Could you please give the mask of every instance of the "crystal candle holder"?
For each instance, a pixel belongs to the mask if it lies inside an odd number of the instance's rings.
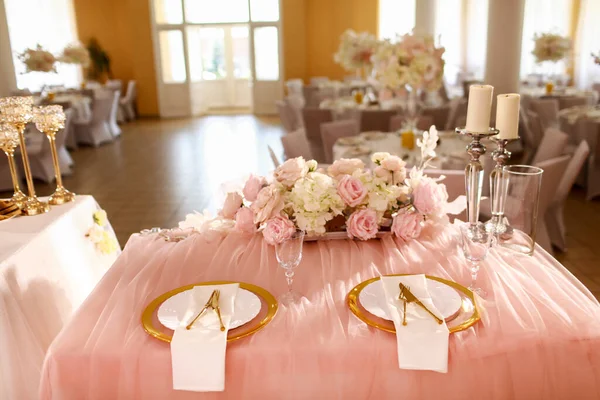
[[[9,167],[14,190],[14,193],[10,201],[12,203],[16,205],[20,208],[22,208],[27,198],[27,196],[21,191],[14,158],[14,153],[19,141],[19,133],[15,127],[7,123],[0,123],[0,148],[6,155],[8,159]]]
[[[56,190],[49,198],[48,203],[54,205],[60,205],[74,200],[75,195],[63,187],[55,140],[57,131],[64,128],[66,118],[62,106],[58,105],[50,105],[48,106],[35,107],[34,112],[33,121],[36,125],[37,129],[44,133],[47,137],[49,141],[55,173],[56,183]]]
[[[469,164],[465,167],[465,177],[467,201],[467,213],[468,221],[471,226],[477,225],[479,217],[481,195],[484,169],[479,159],[486,151],[486,147],[481,143],[481,139],[497,135],[499,131],[494,128],[488,128],[488,132],[475,132],[462,128],[456,128],[456,133],[467,136],[470,136],[472,140],[466,149],[471,157]]]
[[[490,175],[490,186],[491,208],[492,218],[486,222],[486,229],[490,230],[499,238],[512,234],[512,229],[506,220],[504,215],[506,199],[507,195],[508,179],[504,171],[504,167],[511,156],[511,152],[506,149],[507,144],[519,138],[507,139],[502,139],[498,137],[494,137],[490,139],[497,144],[497,148],[492,153],[492,157],[496,164]]]
[[[26,124],[30,122],[33,116],[33,97],[29,96],[20,96],[14,97],[0,98],[0,114],[2,121],[8,123],[17,129],[19,135],[19,139],[23,164],[27,182],[28,192],[28,196],[23,205],[22,210],[25,215],[37,215],[48,211],[49,207],[48,203],[40,201],[36,196],[25,142],[24,133]]]

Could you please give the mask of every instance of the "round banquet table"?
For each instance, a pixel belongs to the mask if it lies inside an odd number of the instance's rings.
[[[140,323],[142,311],[154,298],[172,289],[195,282],[218,280],[234,280],[260,285],[278,297],[287,290],[283,271],[278,267],[273,247],[266,244],[260,235],[233,233],[223,236],[192,235],[177,243],[167,242],[156,235],[132,235],[123,253],[51,346],[44,362],[40,399],[392,399],[597,399],[600,395],[600,304],[574,276],[537,245],[534,256],[518,255],[503,249],[493,249],[481,268],[479,282],[489,297],[478,302],[483,318],[478,324],[450,336],[448,374],[398,369],[395,335],[371,328],[355,317],[346,306],[346,294],[358,283],[381,274],[404,273],[425,273],[467,284],[471,276],[457,244],[457,226],[449,225],[425,231],[419,240],[407,242],[391,237],[363,242],[340,240],[307,243],[293,286],[305,296],[296,304],[280,307],[273,321],[255,335],[227,344],[225,392],[199,393],[172,390],[170,346],[146,334]]]
[[[380,137],[368,138],[373,133],[364,133],[359,135],[361,142],[355,145],[349,145],[343,144],[344,140],[338,139],[333,147],[333,159],[337,160],[341,158],[359,158],[367,165],[371,165],[370,156],[376,152],[387,152],[401,157],[409,166],[413,166],[417,164],[421,158],[420,148],[415,145],[413,149],[409,149],[402,146],[400,135],[394,132],[390,133],[375,134]],[[470,142],[470,138],[462,136],[450,131],[439,131],[440,141],[436,149],[437,157],[430,163],[432,167],[443,169],[463,169],[469,159],[468,154],[465,149]]]

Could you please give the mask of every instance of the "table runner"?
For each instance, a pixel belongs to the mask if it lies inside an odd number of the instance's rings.
[[[36,216],[14,218],[0,223],[0,399],[13,400],[37,399],[41,369],[47,348],[66,322],[91,291],[116,258],[118,253],[105,255],[100,253],[85,235],[93,222],[92,216],[98,207],[92,196],[78,196],[73,203],[52,207],[48,213]]]
[[[140,323],[141,312],[158,295],[185,284],[211,280],[239,280],[263,286],[277,296],[287,290],[283,272],[278,266],[273,249],[259,235],[247,236],[237,233],[210,240],[198,234],[178,243],[168,243],[156,236],[133,236],[120,257],[52,345],[45,360],[40,395],[42,399],[283,399],[384,399],[391,398],[420,399],[594,399],[600,397],[600,306],[588,290],[546,252],[537,246],[533,257],[515,254],[504,249],[494,249],[482,267],[479,280],[490,296],[481,302],[482,321],[465,331],[450,336],[448,373],[400,370],[397,363],[395,335],[369,327],[352,315],[345,304],[346,294],[359,282],[381,274],[402,273],[426,273],[468,284],[470,275],[458,245],[458,232],[455,226],[424,232],[420,239],[408,243],[393,237],[363,242],[344,240],[306,243],[303,259],[296,274],[295,288],[306,296],[300,303],[280,308],[273,322],[255,335],[228,344],[225,392],[216,394],[172,391],[169,345],[147,336]]]

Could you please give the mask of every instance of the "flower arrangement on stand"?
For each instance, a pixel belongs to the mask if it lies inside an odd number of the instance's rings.
[[[534,34],[534,48],[532,52],[535,58],[536,63],[549,65],[547,73],[546,91],[548,95],[553,91],[554,85],[552,81],[556,63],[566,58],[571,50],[571,41],[569,38],[556,34],[550,33]]]
[[[190,228],[202,233],[216,232],[220,234],[236,231],[252,234],[260,232],[267,243],[272,245],[288,239],[298,229],[310,236],[320,236],[330,232],[346,231],[348,237],[363,240],[375,238],[380,231],[387,231],[405,240],[417,238],[425,225],[447,223],[448,197],[445,185],[425,175],[424,170],[434,156],[438,138],[436,128],[432,126],[417,143],[421,150],[421,162],[407,174],[404,161],[399,157],[385,153],[372,154],[373,169],[366,168],[364,162],[358,159],[341,159],[334,162],[326,171],[319,168],[314,160],[306,161],[301,157],[288,160],[276,169],[271,183],[264,177],[250,176],[241,191],[228,193],[222,208],[217,217],[197,213],[188,215],[180,225],[181,229]]]
[[[600,65],[600,50],[597,54],[591,53],[591,57],[592,57],[594,62],[596,65]]]
[[[367,78],[372,67],[371,57],[376,50],[380,42],[373,35],[366,32],[358,33],[352,30],[347,30],[341,35],[339,49],[334,55],[334,61],[343,67],[347,71],[359,71],[364,70]]]
[[[400,104],[405,109],[405,113],[412,124],[416,125],[419,114],[419,91],[436,91],[443,85],[443,76],[445,63],[442,57],[445,51],[444,47],[436,47],[433,37],[429,36],[419,36],[412,34],[398,36],[395,41],[385,40],[377,49],[372,58],[373,62],[374,78],[383,86],[395,92],[408,91],[408,98],[405,104]]]
[[[86,47],[80,44],[76,43],[77,44],[71,44],[64,48],[61,55],[58,57],[58,61],[63,63],[70,64],[76,64],[80,65],[85,68],[90,65],[90,56],[89,52]]]
[[[52,53],[46,50],[40,45],[38,44],[34,49],[28,48],[22,53],[18,55],[19,60],[26,66],[26,73],[33,72],[56,72],[56,65],[57,59]]]

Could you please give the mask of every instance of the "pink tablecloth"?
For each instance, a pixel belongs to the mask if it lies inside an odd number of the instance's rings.
[[[151,300],[162,293],[185,284],[210,280],[239,280],[261,285],[276,295],[282,294],[286,286],[283,272],[278,268],[273,249],[264,243],[260,236],[249,237],[233,234],[209,243],[198,234],[178,243],[168,243],[157,237],[132,236],[122,255],[52,345],[46,357],[41,385],[42,399],[320,399],[596,399],[600,397],[600,305],[580,283],[546,252],[537,247],[534,257],[516,255],[505,250],[493,251],[481,274],[482,285],[490,294],[482,303],[483,319],[478,325],[450,337],[449,373],[399,370],[394,335],[368,327],[349,312],[345,304],[346,293],[364,279],[388,273],[426,273],[467,283],[470,277],[457,245],[456,228],[451,226],[440,232],[429,232],[425,238],[407,244],[394,238],[365,242],[341,241],[306,243],[304,258],[297,273],[296,288],[306,296],[301,303],[288,308],[281,307],[272,323],[256,335],[228,344],[225,393],[173,392],[169,346],[146,335],[140,323],[141,312]]]

